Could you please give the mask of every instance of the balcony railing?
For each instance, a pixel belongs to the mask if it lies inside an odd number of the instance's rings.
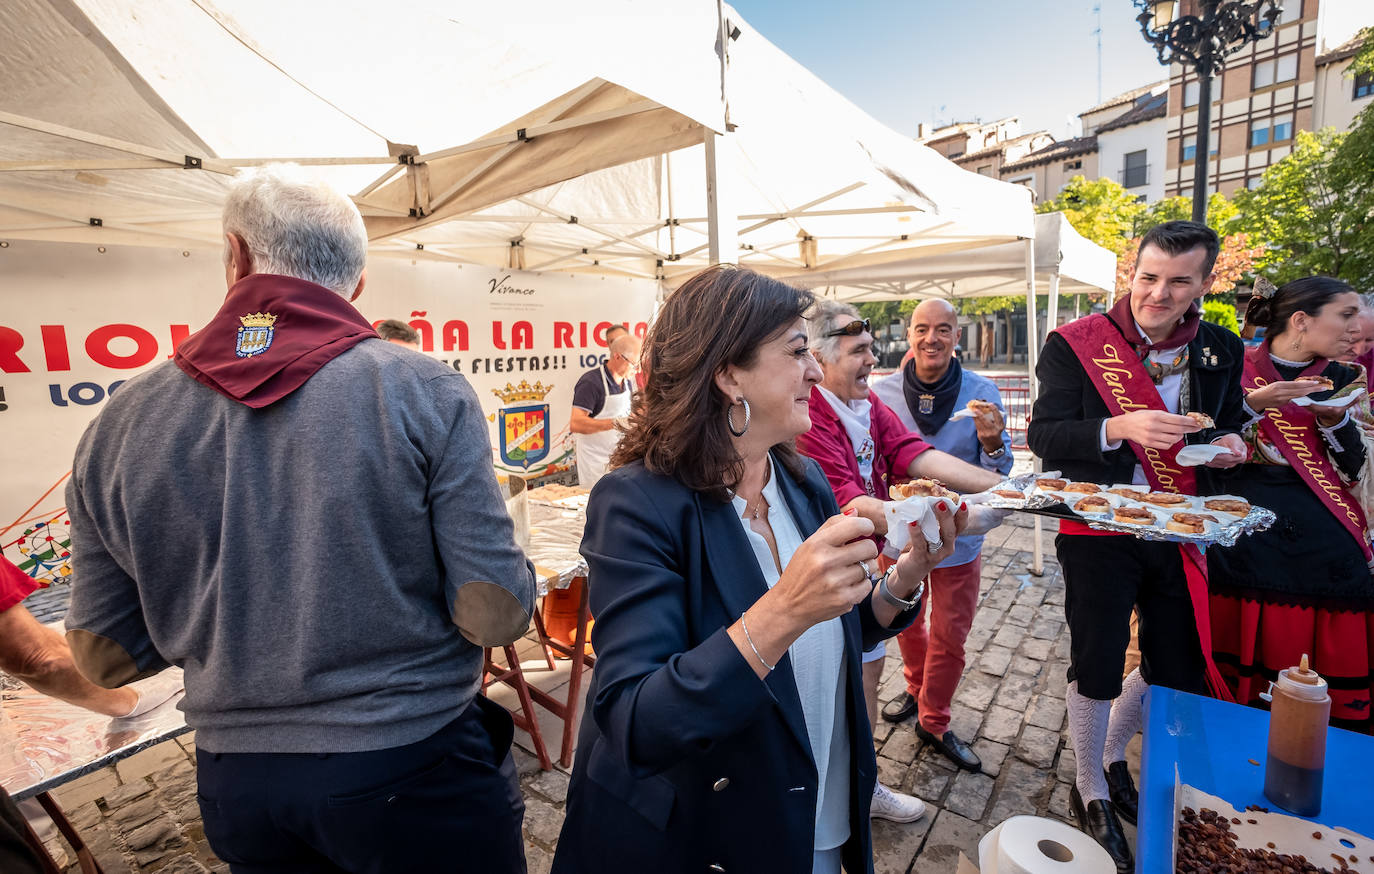
[[[1119,171],[1119,180],[1124,188],[1130,189],[1144,186],[1149,183],[1149,173],[1151,165],[1147,164],[1138,166],[1126,167]]]

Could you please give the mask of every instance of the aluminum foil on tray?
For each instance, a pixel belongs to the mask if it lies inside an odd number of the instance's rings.
[[[1149,487],[1141,485],[1103,485],[1066,481],[1057,471],[1038,474],[1029,473],[1010,478],[979,494],[965,496],[966,501],[981,503],[993,508],[1028,511],[1052,511],[1063,519],[1077,517],[1094,529],[1132,535],[1142,540],[1232,546],[1241,535],[1268,529],[1275,521],[1275,514],[1267,508],[1250,505],[1243,499],[1228,495],[1204,496],[1176,496],[1180,501],[1174,506],[1164,506],[1148,501]],[[1245,514],[1206,507],[1206,502],[1243,501],[1249,507]],[[1141,519],[1140,524],[1118,520],[1118,513]],[[1191,514],[1201,519],[1174,521],[1175,514]],[[1187,532],[1166,527],[1172,522],[1177,526],[1202,528]]]

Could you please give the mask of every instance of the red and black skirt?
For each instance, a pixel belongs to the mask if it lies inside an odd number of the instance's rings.
[[[1241,537],[1233,548],[1214,547],[1207,549],[1213,657],[1238,702],[1265,706],[1259,698],[1280,671],[1298,664],[1304,653],[1330,686],[1333,725],[1369,732],[1374,691],[1374,582],[1359,545],[1290,467],[1249,465],[1229,486],[1252,503],[1273,510],[1278,518],[1270,529]]]

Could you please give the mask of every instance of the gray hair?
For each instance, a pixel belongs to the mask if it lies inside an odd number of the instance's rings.
[[[1359,296],[1361,303],[1360,309],[1362,314],[1374,314],[1374,293],[1361,293]]]
[[[629,357],[636,357],[641,349],[641,340],[632,334],[627,333],[615,338],[610,344],[608,348],[609,353],[613,355],[625,354]],[[635,356],[629,356],[630,350],[634,350]]]
[[[847,322],[861,318],[858,311],[853,305],[826,298],[818,298],[806,315],[807,324],[808,346],[818,360],[833,361],[837,356],[838,347],[843,337],[825,337],[838,327],[837,323],[843,317]]]
[[[252,256],[254,272],[290,276],[318,284],[349,298],[358,285],[365,265],[368,240],[362,217],[350,199],[323,182],[307,178],[297,164],[274,164],[243,171],[230,186],[223,213],[223,231],[243,238]]]

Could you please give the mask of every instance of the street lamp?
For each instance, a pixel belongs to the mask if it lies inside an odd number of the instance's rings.
[[[1199,78],[1198,130],[1194,161],[1193,220],[1205,224],[1207,205],[1207,171],[1209,150],[1212,76],[1223,71],[1227,58],[1249,43],[1266,38],[1272,33],[1281,14],[1280,0],[1227,0],[1186,0],[1181,4],[1175,0],[1133,0],[1141,13],[1136,17],[1145,40],[1155,47],[1161,65],[1179,63],[1194,70]],[[1180,4],[1188,11],[1195,14],[1177,15]]]

